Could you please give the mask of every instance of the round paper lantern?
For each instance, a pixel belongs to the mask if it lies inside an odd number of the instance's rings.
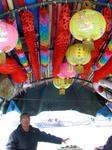
[[[67,79],[57,78],[53,78],[53,84],[58,90],[59,88],[59,94],[64,95],[65,93],[65,89],[69,88],[73,82],[73,79],[67,78],[69,79],[65,78]]]
[[[9,52],[15,48],[17,41],[18,37],[18,33],[15,27],[12,25],[0,20],[0,51],[5,52],[5,53]]]
[[[67,62],[63,63],[62,63],[60,67],[60,74],[59,72],[58,77],[63,78],[71,78],[76,76],[76,70],[75,66],[72,65]]]
[[[67,49],[66,56],[67,60],[70,64],[75,65],[84,65],[88,63],[90,61],[91,57],[91,51],[84,47],[83,48],[83,44],[79,43],[77,44],[72,45]]]
[[[79,11],[73,15],[70,21],[70,31],[74,38],[75,38],[81,41],[85,40],[89,41],[92,40],[96,40],[100,38],[104,33],[106,28],[106,22],[104,17],[100,12],[90,9],[84,9],[80,11]]]

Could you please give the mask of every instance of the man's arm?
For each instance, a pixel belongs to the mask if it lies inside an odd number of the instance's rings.
[[[47,132],[43,132],[39,130],[38,131],[38,141],[48,142],[58,144],[64,143],[70,139],[68,138],[64,139],[50,134],[45,133]]]
[[[6,145],[6,150],[16,150],[17,146],[17,142],[16,137],[14,131],[9,137],[8,141]]]

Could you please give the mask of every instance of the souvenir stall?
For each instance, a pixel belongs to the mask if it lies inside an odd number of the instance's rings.
[[[95,118],[96,112],[106,106],[107,110],[103,109],[107,113],[100,111],[101,115],[112,117],[112,0],[1,0],[0,3],[0,110],[1,114],[4,114],[15,108],[18,113],[28,111],[34,116],[39,112],[47,110],[63,110],[61,105],[64,101],[64,110],[70,109],[71,109],[87,114],[94,115],[86,118],[87,119],[82,122],[85,126],[94,122],[95,124]],[[76,138],[76,145],[72,145],[56,148],[59,150],[83,150],[82,149],[91,150],[86,148],[86,143],[79,143],[80,139]],[[62,126],[64,121],[65,127],[75,122],[75,125],[80,122],[80,116],[78,121],[74,120],[71,121],[65,120],[70,118],[73,114],[69,116],[67,111],[66,116],[68,116],[63,122],[55,118],[52,123],[53,124]],[[91,147],[101,143],[94,142],[94,145],[90,145]],[[98,101],[95,95],[99,96],[101,100]],[[51,125],[51,120],[47,120],[47,123]],[[105,129],[105,137],[109,137]],[[29,95],[35,96],[36,99],[31,98]],[[92,133],[93,137],[96,136],[95,133]],[[60,129],[59,134],[63,134]],[[30,109],[26,106],[30,105]],[[110,121],[108,125],[112,125]],[[48,103],[45,102],[49,99]],[[56,100],[60,101],[59,104]],[[86,100],[87,97],[88,103]],[[41,125],[41,121],[39,125]]]
[[[112,99],[112,38],[112,0],[86,0],[80,1],[68,0],[56,0],[52,1],[48,0],[2,0],[0,3],[0,95],[1,99],[0,103],[1,107],[8,101],[12,100],[17,95],[24,91],[28,92],[28,90],[40,85],[45,84],[51,83],[59,92],[57,93],[60,95],[66,95],[66,90],[70,88],[73,84],[77,83],[83,86],[89,86],[92,90],[103,98],[111,103]]]

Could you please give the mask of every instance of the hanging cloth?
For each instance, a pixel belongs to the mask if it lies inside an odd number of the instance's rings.
[[[93,82],[99,82],[97,81],[101,80],[105,78],[110,74],[112,74],[112,56],[107,63],[100,69],[95,71],[94,74],[93,78]]]
[[[2,0],[1,2],[3,9],[4,12],[8,11],[8,6],[6,0]]]
[[[110,44],[111,48],[110,48],[111,49],[107,48],[105,52],[102,56],[99,61],[95,63],[96,64],[92,66],[93,71],[94,70],[98,70],[107,63],[107,61],[112,57],[112,38],[110,42],[108,45],[108,47],[109,47]]]
[[[39,10],[39,26],[40,42],[40,51],[41,67],[42,77],[45,78],[43,77],[48,77],[48,69],[49,57],[48,59],[49,51],[49,33],[50,35],[49,30],[49,20],[50,22],[49,18],[49,14],[48,7],[47,8],[43,7],[40,7]]]
[[[38,38],[38,25],[39,27],[38,18],[38,7],[29,7],[28,9],[31,11],[34,17],[34,20],[35,30],[37,34],[37,40]],[[31,5],[35,4],[34,5],[39,2],[38,1],[38,0],[23,0],[21,1],[25,1],[25,5],[27,6]],[[20,1],[22,0],[18,0]],[[22,6],[23,6],[23,5],[22,4]]]
[[[53,53],[52,63],[53,71],[53,75],[55,78],[60,71],[60,66],[63,61],[63,60],[65,56],[66,51],[69,44],[70,38],[69,24],[70,18],[70,13],[69,4],[65,4],[62,6],[61,4],[61,9],[59,15],[59,19],[57,32],[57,36],[55,42]]]
[[[11,75],[12,80],[16,82],[17,83],[23,83],[27,80],[27,76],[26,71],[22,70],[14,58],[6,58],[6,60],[5,64],[0,64],[0,73],[3,74],[7,74]]]
[[[28,49],[29,56],[29,60],[32,67],[33,72],[35,80],[39,80],[40,78],[40,68],[39,59],[39,55],[37,51],[36,37],[34,25],[34,18],[32,14],[29,10],[22,10],[24,11],[20,11],[20,13],[19,13],[22,26],[24,34],[24,35]]]

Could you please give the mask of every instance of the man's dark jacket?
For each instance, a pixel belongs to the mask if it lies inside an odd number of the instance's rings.
[[[38,141],[49,142],[57,144],[61,144],[62,142],[62,138],[57,137],[46,133],[41,131],[37,128],[35,128],[31,126],[30,127],[29,131],[27,132],[26,132],[22,129],[21,125],[19,125],[16,130],[13,131],[9,138],[8,142],[6,146],[6,150],[36,150],[37,148]]]
[[[110,136],[107,141],[107,142],[104,146],[103,150],[112,150],[112,136]]]

